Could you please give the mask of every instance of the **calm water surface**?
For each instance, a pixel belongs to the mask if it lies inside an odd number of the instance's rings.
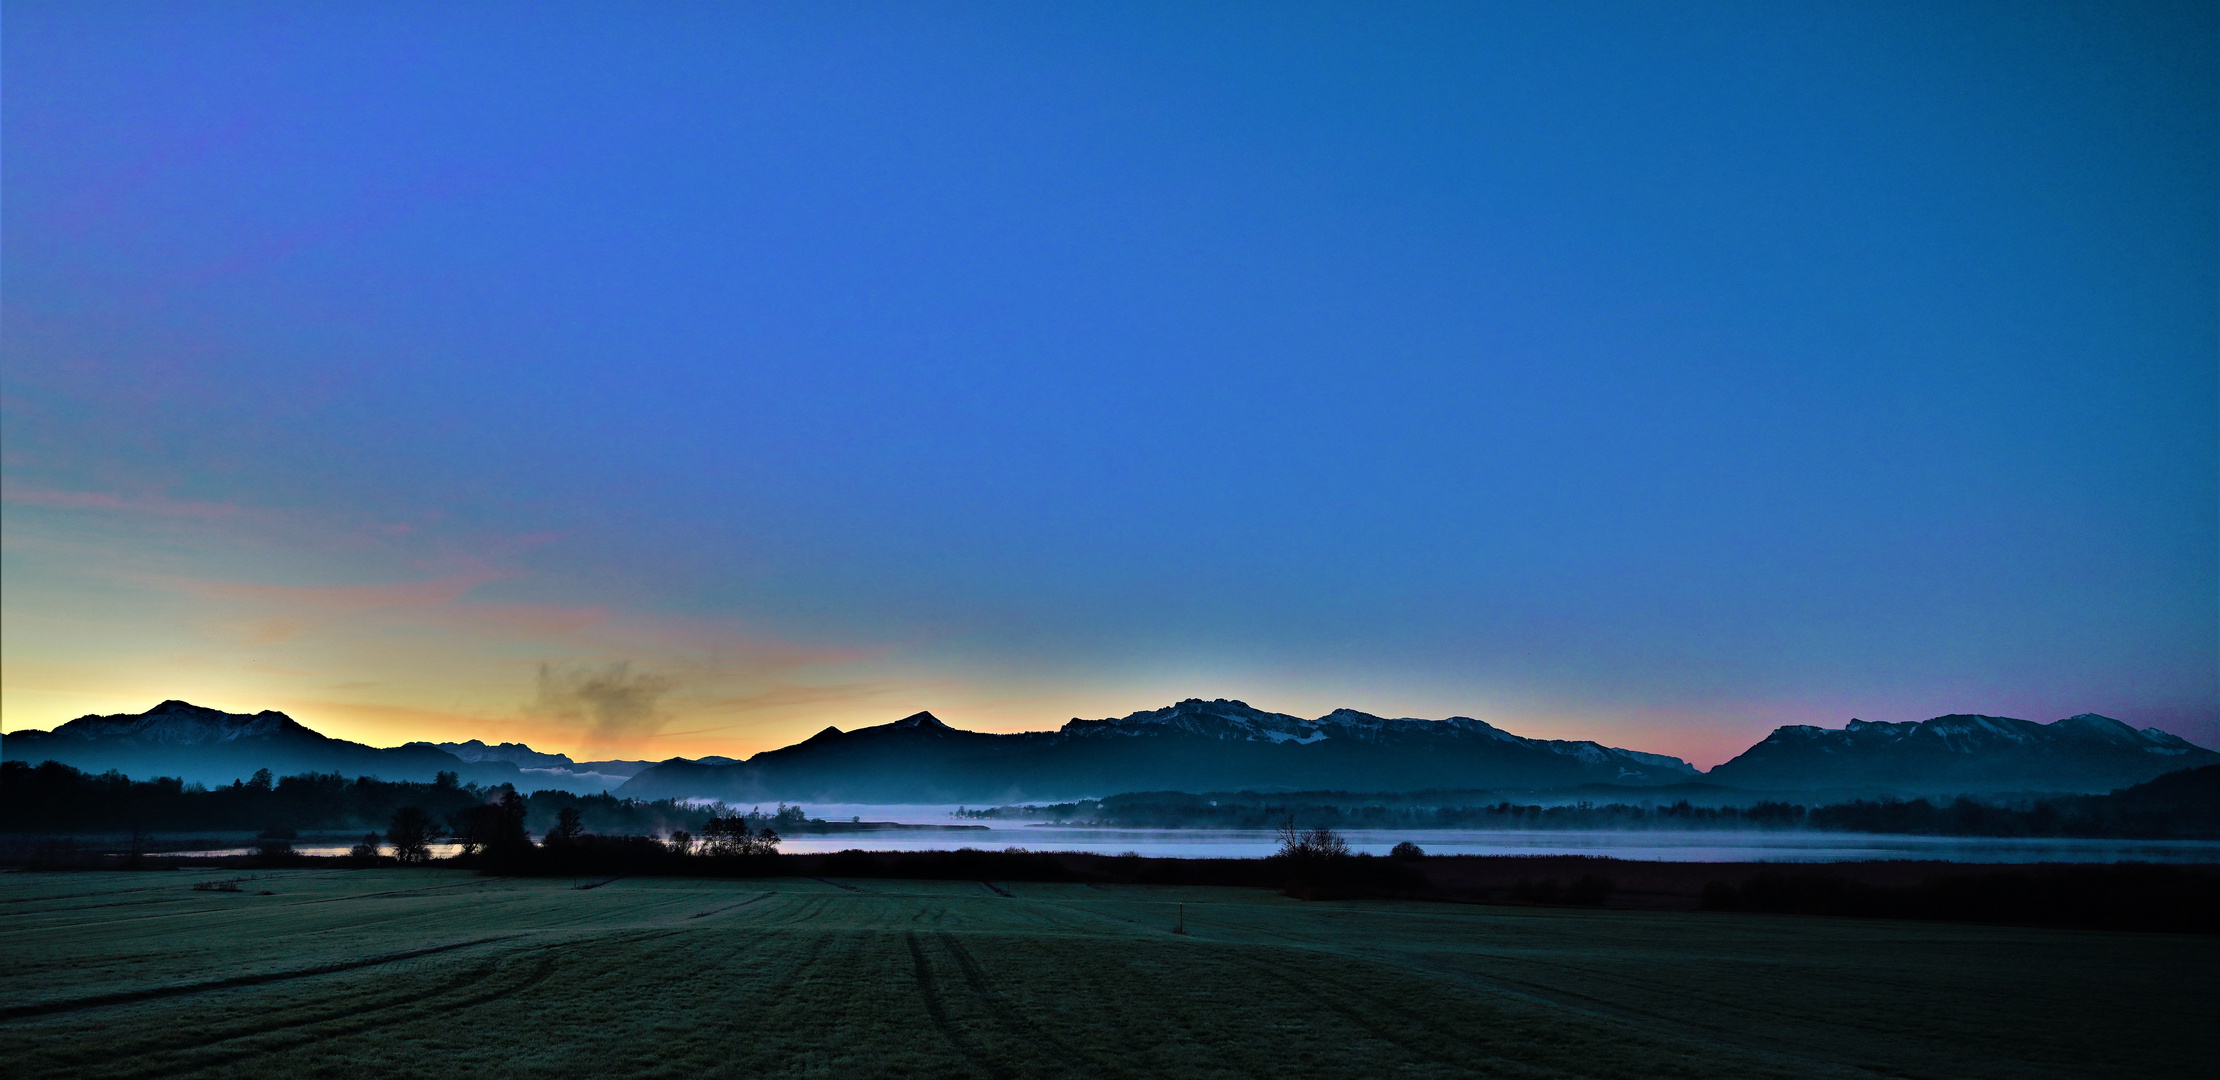
[[[1969,863],[2120,862],[2220,863],[2220,841],[2165,841],[1946,837],[1781,830],[1425,830],[1391,831],[1350,830],[1343,834],[1355,851],[1385,855],[1398,841],[1411,840],[1432,854],[1517,855],[1590,855],[1639,860],[1706,862],[1818,862],[1870,860],[1944,860]],[[999,849],[1010,848],[1170,857],[1258,858],[1274,853],[1276,836],[1265,830],[1199,830],[1105,829],[1008,821],[977,822],[954,817],[954,805],[809,804],[805,810],[812,817],[838,821],[890,822],[914,826],[983,825],[987,828],[893,828],[856,833],[787,835],[779,848],[789,853],[820,853],[856,848],[870,850]],[[345,855],[347,844],[296,843],[296,851],[318,855]],[[433,854],[444,857],[459,852],[455,845],[434,844]],[[244,848],[193,854],[248,853]]]
[[[1779,831],[1418,830],[1399,832],[1345,831],[1352,850],[1385,855],[1398,841],[1411,840],[1431,854],[1520,855],[1596,855],[1623,859],[1700,862],[1776,861],[1813,862],[1914,859],[1982,863],[2067,862],[2220,862],[2220,842],[1973,838]],[[1249,858],[1270,855],[1279,844],[1269,831],[1126,830],[1005,825],[984,831],[890,831],[853,835],[788,837],[780,850],[799,853],[848,849],[907,850],[965,847],[1138,854],[1153,857]]]

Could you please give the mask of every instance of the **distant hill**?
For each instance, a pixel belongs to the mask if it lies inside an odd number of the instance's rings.
[[[2125,813],[2158,812],[2202,815],[2198,822],[2210,830],[2220,830],[2220,765],[2206,765],[2168,773],[2150,781],[2088,800],[2089,805],[2105,810]]]
[[[522,743],[487,744],[473,738],[465,742],[412,743],[408,746],[429,746],[454,755],[463,761],[475,763],[485,761],[506,762],[516,765],[525,778],[518,786],[525,787],[530,783],[550,783],[571,790],[593,791],[616,788],[633,775],[654,764],[650,761],[616,759],[578,762],[563,754],[539,752]]]
[[[1854,720],[1841,730],[1802,725],[1782,727],[1741,755],[1709,771],[1709,780],[1747,789],[1783,791],[1854,788],[1951,794],[2011,791],[2100,792],[2146,781],[2165,773],[2220,762],[2220,755],[2152,727],[2139,731],[2111,718],[2086,713],[2045,725],[2006,717],[1954,714],[1919,722],[1888,723]]]
[[[92,773],[114,769],[135,777],[171,776],[211,785],[228,784],[265,768],[279,776],[313,772],[367,775],[389,780],[431,780],[441,771],[456,772],[463,780],[490,784],[523,780],[513,763],[495,761],[471,763],[426,744],[384,749],[325,736],[274,710],[240,715],[170,699],[141,714],[87,715],[47,731],[10,732],[0,742],[0,757],[32,763],[55,760]]]
[[[1316,720],[1259,710],[1239,701],[1190,699],[1168,707],[1103,721],[1074,719],[1055,731],[995,734],[955,730],[925,711],[893,723],[846,732],[830,727],[801,743],[723,765],[670,760],[636,774],[617,793],[636,797],[709,796],[744,801],[781,799],[844,802],[949,802],[1071,798],[1118,791],[1326,788],[1403,789],[1434,787],[1554,788],[1594,782],[1642,785],[1675,783],[1696,777],[1696,770],[1678,758],[1606,747],[1594,742],[1523,739],[1475,719],[1387,719],[1343,708]]]
[[[53,759],[94,774],[112,769],[139,778],[170,776],[214,786],[248,778],[262,768],[280,776],[312,772],[374,777],[390,781],[431,781],[440,772],[455,772],[463,782],[490,785],[510,783],[522,790],[559,789],[585,794],[615,788],[647,762],[573,762],[561,755],[542,755],[516,743],[492,749],[479,742],[449,745],[469,751],[460,755],[441,745],[419,742],[396,748],[379,748],[323,735],[274,710],[241,715],[170,699],[141,714],[87,715],[47,731],[29,730],[7,733],[0,741],[0,759],[38,763]]]

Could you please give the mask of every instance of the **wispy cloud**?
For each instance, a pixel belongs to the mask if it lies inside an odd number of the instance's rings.
[[[241,512],[236,503],[180,499],[158,494],[132,494],[96,491],[68,491],[13,484],[0,488],[0,501],[21,505],[56,509],[110,511],[170,517],[213,518],[233,517]]]

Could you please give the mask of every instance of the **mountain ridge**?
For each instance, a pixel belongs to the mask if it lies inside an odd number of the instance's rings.
[[[224,784],[266,768],[281,776],[312,772],[378,776],[383,779],[431,780],[443,770],[480,783],[514,782],[520,776],[515,766],[506,762],[468,762],[424,743],[385,749],[323,735],[280,712],[230,713],[171,698],[140,714],[86,715],[59,725],[50,731],[19,731],[0,736],[0,757],[34,763],[51,758],[87,771],[119,770],[128,774],[176,776],[189,782]]]
[[[1525,739],[1468,716],[1434,720],[1380,717],[1344,707],[1314,719],[1257,709],[1240,700],[1191,698],[1163,708],[1098,720],[1073,718],[1058,729],[1004,734],[971,732],[949,727],[928,711],[852,732],[830,727],[800,743],[759,753],[743,761],[714,767],[673,760],[636,774],[618,793],[655,798],[682,792],[731,798],[930,802],[1014,798],[1050,798],[1098,791],[1373,784],[1544,787],[1599,781],[1667,783],[1700,775],[1681,759],[1580,741]]]
[[[1386,718],[1342,707],[1314,719],[1262,710],[1236,699],[1194,699],[1096,721],[1074,717],[1056,729],[1000,734],[952,728],[928,711],[849,731],[831,725],[804,740],[749,756],[579,762],[518,743],[419,742],[383,749],[324,736],[281,712],[229,713],[170,699],[141,714],[88,715],[47,730],[0,735],[0,757],[35,762],[49,758],[84,768],[225,784],[258,768],[424,780],[448,770],[474,782],[632,795],[863,802],[942,802],[1085,797],[1139,790],[1503,788],[1517,790],[1569,789],[1592,784],[1646,787],[1701,781],[1754,792],[1851,791],[1906,794],[2108,790],[2178,769],[2220,762],[2220,755],[2156,728],[2138,729],[2090,712],[2047,724],[1979,714],[1954,714],[1913,722],[1851,721],[1841,729],[1785,724],[1735,758],[1703,773],[1679,758],[1581,740],[1527,739],[1471,717]]]
[[[1916,722],[1879,722],[1854,719],[1840,730],[1808,725],[1784,725],[1734,759],[1713,768],[1706,776],[1737,787],[1789,790],[1818,786],[1891,788],[1924,791],[1996,790],[2005,788],[2100,791],[2149,780],[2163,772],[2220,762],[2219,754],[2154,727],[2138,730],[2112,718],[2084,712],[2048,724],[1980,714],[1950,714]]]

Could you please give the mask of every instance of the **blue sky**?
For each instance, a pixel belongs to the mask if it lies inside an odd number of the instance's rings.
[[[378,742],[483,735],[596,754],[738,753],[929,707],[958,725],[1009,731],[1217,695],[1289,711],[1478,716],[1524,734],[1595,738],[1715,764],[1779,723],[2096,711],[2220,744],[2220,32],[2210,5],[895,5],[16,4],[5,10],[0,115],[1,722],[12,730],[179,697],[234,709],[283,708],[320,729]]]

